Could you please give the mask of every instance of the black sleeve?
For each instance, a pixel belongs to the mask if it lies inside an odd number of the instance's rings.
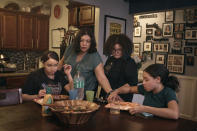
[[[134,60],[132,59],[128,60],[128,61],[125,68],[125,79],[127,83],[131,86],[133,86],[137,85],[138,81],[138,79],[137,66]]]

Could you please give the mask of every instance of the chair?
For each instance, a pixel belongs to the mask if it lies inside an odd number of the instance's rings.
[[[22,103],[22,90],[19,88],[15,89],[1,89],[0,92],[0,106],[2,106],[13,105]]]

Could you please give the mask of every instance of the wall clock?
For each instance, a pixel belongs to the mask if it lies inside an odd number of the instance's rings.
[[[60,18],[61,14],[61,9],[59,5],[56,5],[54,8],[54,17],[58,19]]]

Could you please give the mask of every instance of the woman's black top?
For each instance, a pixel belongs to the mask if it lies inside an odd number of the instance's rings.
[[[44,68],[42,68],[38,70],[34,72],[33,72],[29,75],[28,76],[26,81],[23,87],[22,92],[23,94],[27,94],[32,95],[38,94],[39,90],[43,89],[44,88],[43,85],[58,85],[58,83],[60,83],[62,90],[61,89],[61,94],[68,94],[64,88],[64,87],[68,82],[65,78],[65,74],[64,76],[63,72],[57,71],[55,74],[55,75],[54,79],[52,79],[48,78],[44,71]]]
[[[138,81],[137,65],[136,64],[134,60],[130,57],[122,57],[118,59],[117,59],[112,56],[107,59],[107,60],[104,67],[105,74],[107,77],[110,83],[112,89],[114,90],[122,86],[127,83],[131,86],[133,86],[137,85]],[[126,101],[132,101],[133,94],[129,93],[130,94],[122,94],[120,95],[123,100]],[[102,88],[101,92],[101,96],[105,97],[106,94]]]

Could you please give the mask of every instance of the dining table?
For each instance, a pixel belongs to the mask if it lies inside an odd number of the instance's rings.
[[[120,114],[110,114],[109,109],[105,108],[104,104],[100,104],[100,107],[94,114],[86,123],[79,125],[71,125],[62,123],[55,115],[44,117],[41,114],[41,105],[34,102],[24,102],[21,104],[13,105],[0,107],[0,131],[65,131],[121,131],[197,131],[197,122],[181,118],[177,120],[173,120],[156,117],[151,117],[147,118],[140,115],[130,115],[128,111],[121,111]]]

